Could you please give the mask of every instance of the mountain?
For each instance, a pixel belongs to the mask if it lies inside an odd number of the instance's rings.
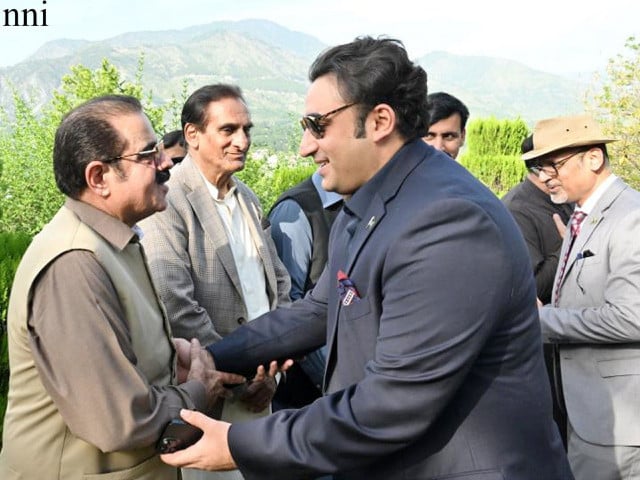
[[[415,60],[427,71],[429,92],[446,91],[461,99],[468,106],[472,117],[523,118],[527,123],[532,124],[539,119],[567,114],[584,112],[583,99],[587,85],[577,80],[532,69],[518,62],[510,60],[487,57],[454,55],[444,52],[433,52]]]
[[[93,42],[63,39],[46,43],[31,57],[11,67],[0,68],[0,105],[11,112],[13,103],[11,86],[19,86],[20,93],[29,95],[37,109],[45,104],[71,66],[79,64],[94,69],[106,58],[119,69],[125,79],[134,80],[140,57],[144,53],[143,83],[158,104],[168,101],[173,95],[180,99],[186,81],[188,93],[207,83],[222,82],[236,83],[242,87],[250,107],[255,125],[254,141],[280,148],[288,144],[292,138],[291,129],[303,108],[304,95],[308,84],[307,73],[310,63],[327,45],[306,34],[290,30],[270,21],[253,19],[234,22],[227,21],[195,26],[179,30],[127,33],[106,40]],[[472,117],[522,118],[530,124],[540,118],[582,111],[584,84],[572,79],[535,70],[515,61],[487,57],[454,55],[444,52],[433,52],[415,60],[427,70],[430,91],[447,91],[459,97],[470,109]]]

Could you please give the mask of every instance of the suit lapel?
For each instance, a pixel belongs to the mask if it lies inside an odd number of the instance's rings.
[[[360,219],[353,236],[348,253],[345,272],[350,273],[361,250],[370,236],[381,222],[386,213],[386,205],[392,198],[396,196],[406,178],[425,158],[429,151],[420,139],[405,145],[376,176],[380,175],[380,179],[375,180],[377,188],[375,192],[367,192],[367,206],[363,213],[359,212]],[[361,187],[366,190],[368,186]]]
[[[337,217],[333,227],[330,242],[329,265],[329,279],[333,288],[329,295],[329,303],[327,320],[329,333],[327,344],[328,353],[323,388],[327,390],[332,379],[337,358],[336,341],[338,335],[340,314],[342,307],[341,300],[337,292],[337,272],[342,269],[349,277],[353,273],[358,257],[366,245],[368,240],[376,229],[380,228],[387,211],[387,205],[398,193],[402,185],[410,173],[421,163],[425,160],[430,150],[421,140],[416,140],[404,146],[376,176],[380,175],[379,182],[375,183],[375,192],[369,193],[362,191],[367,197],[368,203],[355,230],[350,244],[346,229],[349,219],[347,214],[343,210]],[[365,184],[361,189],[371,188],[374,184]],[[359,294],[364,295],[364,291]]]
[[[347,251],[347,258],[345,271],[348,275],[351,272],[358,255],[369,237],[383,218],[386,212],[384,201],[376,194],[371,203],[364,216],[357,225]]]
[[[204,231],[211,240],[215,253],[241,298],[243,298],[239,276],[224,225],[219,215],[210,193],[200,172],[190,156],[186,156],[182,162],[183,166],[181,170],[184,174],[183,182],[187,192],[186,198],[190,204]]]
[[[580,252],[584,252],[595,239],[598,227],[602,224],[607,215],[607,213],[611,206],[619,196],[625,189],[626,185],[619,177],[607,190],[596,204],[594,209],[585,219],[580,229],[580,232],[572,248],[564,276],[561,286],[567,278],[577,259]]]

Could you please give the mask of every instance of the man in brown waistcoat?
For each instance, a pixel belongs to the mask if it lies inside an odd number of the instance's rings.
[[[94,98],[68,113],[56,132],[53,156],[55,179],[67,200],[47,226],[34,239],[21,261],[13,284],[8,313],[9,354],[11,371],[0,466],[1,479],[69,479],[94,478],[109,473],[128,479],[177,479],[177,470],[161,463],[153,448],[166,424],[178,415],[180,408],[206,410],[219,395],[228,395],[222,384],[243,382],[243,377],[215,371],[206,353],[199,357],[195,347],[190,371],[178,386],[175,351],[166,315],[149,276],[137,222],[166,207],[165,199],[171,163],[137,99],[123,95]]]

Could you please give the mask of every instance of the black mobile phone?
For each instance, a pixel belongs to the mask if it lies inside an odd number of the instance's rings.
[[[203,436],[203,431],[198,428],[179,419],[175,419],[168,423],[156,445],[156,451],[161,454],[174,452],[185,448],[197,442]]]

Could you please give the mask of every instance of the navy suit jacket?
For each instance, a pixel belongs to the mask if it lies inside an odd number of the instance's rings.
[[[339,472],[336,478],[373,479],[572,479],[551,411],[551,399],[543,361],[534,280],[526,247],[516,224],[501,202],[456,162],[420,141],[409,142],[344,205],[360,218],[350,243],[346,227],[351,217],[344,212],[336,219],[330,238],[328,266],[313,291],[287,309],[275,309],[209,347],[220,370],[244,372],[268,360],[296,355],[314,349],[326,341],[329,354],[325,378],[326,395],[301,410],[283,410],[263,419],[231,426],[228,438],[232,454],[246,479],[294,479]],[[359,296],[347,305],[338,280],[339,270],[349,277]]]

